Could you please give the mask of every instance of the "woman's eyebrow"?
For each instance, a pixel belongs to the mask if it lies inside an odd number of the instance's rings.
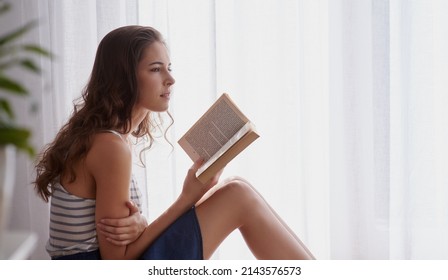
[[[164,65],[165,63],[158,61],[154,61],[156,62],[153,62],[149,64],[148,65],[148,66],[157,65]],[[171,63],[168,63],[168,66],[171,66]]]

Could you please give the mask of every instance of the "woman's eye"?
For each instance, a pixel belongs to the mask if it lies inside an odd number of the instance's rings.
[[[158,68],[153,68],[149,70],[152,72],[160,72],[163,70],[161,68],[157,67]],[[165,69],[169,72],[170,72],[173,70],[170,68]]]

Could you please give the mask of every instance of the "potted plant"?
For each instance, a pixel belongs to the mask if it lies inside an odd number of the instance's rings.
[[[15,115],[9,97],[13,96],[26,96],[30,94],[21,82],[13,78],[8,75],[8,70],[12,68],[17,67],[40,75],[41,71],[31,55],[36,55],[40,56],[51,57],[50,53],[36,44],[18,43],[18,40],[37,24],[33,21],[11,32],[0,36],[0,132],[0,146],[11,145],[21,151],[26,152],[29,156],[34,156],[34,149],[30,142],[31,134],[30,130],[15,123]],[[0,1],[0,16],[10,10],[10,4]]]
[[[46,50],[35,44],[22,43],[20,39],[32,29],[37,23],[33,21],[5,34],[0,34],[0,236],[6,225],[9,215],[9,206],[12,196],[15,174],[15,167],[16,151],[25,153],[33,158],[35,154],[34,148],[31,143],[31,130],[16,123],[16,116],[12,104],[12,98],[25,97],[29,96],[29,92],[20,80],[10,75],[10,69],[14,68],[18,68],[38,74],[40,74],[41,70],[35,61],[36,57],[42,56],[51,58],[51,54]],[[0,17],[10,10],[11,5],[0,0]]]

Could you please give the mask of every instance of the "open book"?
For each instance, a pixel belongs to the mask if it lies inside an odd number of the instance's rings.
[[[201,158],[205,161],[196,174],[197,178],[204,184],[248,146],[259,137],[256,131],[255,127],[230,98],[228,94],[224,93],[186,133],[178,142],[192,160],[195,161]]]

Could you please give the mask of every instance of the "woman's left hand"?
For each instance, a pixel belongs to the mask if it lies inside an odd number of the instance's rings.
[[[148,224],[146,218],[140,214],[138,207],[131,201],[127,201],[126,204],[130,211],[130,215],[124,218],[106,219],[102,219],[97,225],[97,232],[104,235],[108,241],[118,246],[124,246],[129,244],[135,241],[142,233],[145,229]]]
[[[203,159],[198,159],[200,160],[195,161],[188,171],[187,175],[185,178],[182,191],[180,196],[190,207],[194,205],[202,198],[204,194],[217,184],[223,171],[222,169],[216,174],[207,182],[205,184],[198,180],[196,176],[197,171],[203,163]]]

